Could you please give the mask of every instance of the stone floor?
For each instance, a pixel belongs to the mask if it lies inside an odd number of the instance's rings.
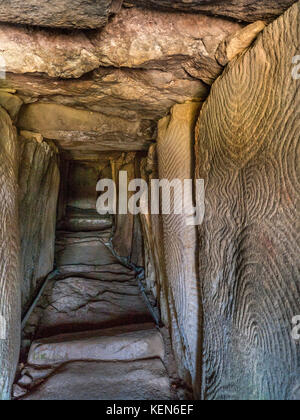
[[[121,265],[106,246],[111,230],[105,221],[97,221],[87,213],[80,213],[79,224],[87,229],[81,232],[74,217],[65,223],[64,227],[71,226],[70,230],[59,231],[57,235],[56,248],[56,262],[59,269],[65,274],[61,280],[51,280],[29,322],[36,325],[26,364],[22,368],[17,382],[14,387],[14,398],[26,400],[130,400],[166,400],[174,398],[170,380],[165,364],[165,343],[161,333],[154,323],[141,294],[135,276],[135,272]],[[105,230],[95,230],[95,226],[101,227]]]

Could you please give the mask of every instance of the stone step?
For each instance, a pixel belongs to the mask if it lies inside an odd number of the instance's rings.
[[[106,281],[97,280],[89,278],[84,278],[75,276],[50,283],[44,293],[43,298],[43,308],[39,320],[38,337],[45,337],[67,332],[72,332],[85,331],[128,324],[151,322],[152,318],[142,297],[138,285],[134,279],[125,282],[116,280]]]
[[[77,240],[94,238],[95,239],[97,238],[103,240],[104,242],[108,242],[111,236],[111,231],[112,230],[108,229],[107,230],[95,231],[84,231],[80,232],[64,231],[57,231],[56,236],[56,242],[59,242],[63,240],[63,241],[73,243],[71,242],[76,242]]]
[[[71,217],[66,220],[62,221],[59,225],[58,229],[63,230],[76,232],[85,231],[96,231],[110,229],[112,228],[112,223],[109,219],[89,218],[75,217]]]
[[[63,220],[59,222],[58,226],[58,230],[63,230],[76,232],[85,231],[83,232],[92,231],[98,231],[102,230],[111,229],[113,225],[113,218],[110,216],[101,216],[94,210],[73,209],[68,211],[66,216]]]
[[[80,264],[91,265],[106,265],[119,263],[118,261],[113,255],[103,240],[96,236],[92,235],[88,237],[78,237],[60,236],[56,242],[56,264],[58,267],[62,265],[76,265]]]
[[[51,337],[33,342],[31,346],[27,362],[31,365],[45,367],[64,363],[72,361],[130,361],[154,358],[164,359],[164,343],[161,335],[152,322],[147,324],[133,325],[113,328],[72,334],[65,334]]]
[[[34,388],[31,393],[20,399],[27,400],[170,400],[172,396],[170,382],[166,369],[160,359],[146,359],[132,362],[107,362],[83,361],[72,362],[62,365],[53,373],[40,385]]]
[[[83,265],[85,264],[60,266],[58,271],[62,274],[66,274],[69,277],[83,277],[89,279],[93,279],[105,281],[132,282],[136,283],[136,275],[135,271],[131,270],[126,267],[121,265],[119,264],[104,265],[100,266],[94,265]]]

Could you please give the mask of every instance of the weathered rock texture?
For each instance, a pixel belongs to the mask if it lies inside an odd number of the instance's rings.
[[[106,25],[110,16],[115,13],[121,14],[126,12],[126,10],[121,10],[123,0],[75,0],[73,1],[67,0],[63,2],[59,0],[53,0],[41,3],[37,0],[29,0],[25,2],[17,0],[12,4],[9,0],[3,0],[0,5],[0,22],[8,22],[26,25],[73,29],[73,28],[86,29],[95,29],[100,28]],[[172,12],[201,13],[222,16],[252,22],[259,19],[271,19],[275,18],[281,14],[290,6],[294,3],[294,0],[229,0],[231,1],[201,0],[190,1],[182,0],[129,0],[124,2],[124,6],[141,6],[146,9],[159,9]]]
[[[101,68],[81,78],[74,80],[54,79],[47,77],[11,74],[7,74],[6,86],[14,86],[25,103],[39,102],[46,103],[54,103],[101,113],[112,116],[125,118],[130,121],[142,120],[157,120],[164,116],[174,104],[197,98],[201,99],[207,96],[209,91],[208,87],[199,81],[188,76],[183,68],[168,70],[124,69]],[[148,138],[148,134],[144,130],[144,135]]]
[[[138,360],[130,363],[126,362],[118,362],[118,364],[111,362],[72,362],[61,366],[44,383],[25,398],[25,400],[117,400],[167,400],[171,399],[170,386],[165,367],[160,359],[149,359],[145,360]]]
[[[148,208],[148,214],[141,214],[140,217],[143,235],[144,251],[145,282],[146,288],[156,298],[160,309],[162,321],[167,325],[169,324],[168,307],[168,302],[166,298],[165,292],[167,285],[166,272],[164,262],[163,237],[163,230],[162,219],[160,215],[151,214]],[[151,181],[159,179],[158,170],[157,148],[157,144],[153,144],[150,148],[146,158],[141,159],[139,176],[146,181],[149,186],[151,185]],[[149,202],[151,202],[152,197],[150,189],[149,196]]]
[[[125,284],[123,280],[119,281],[117,274],[110,282],[92,279],[71,277],[65,280],[59,281],[49,293],[47,300],[48,305],[43,313],[38,332],[39,336],[44,336],[55,334],[62,332],[81,331],[119,325],[125,325],[135,321],[144,322],[152,320],[140,295],[140,292],[133,278]]]
[[[0,21],[16,23],[24,25],[31,25],[64,28],[100,28],[106,24],[110,15],[118,11],[122,4],[122,0],[67,0],[63,1],[59,0],[52,0],[44,2],[37,0],[30,0],[25,2],[21,0],[15,0],[13,3],[9,0],[2,0],[0,4]]]
[[[57,130],[46,130],[45,137],[49,139],[56,139],[62,148],[106,150],[144,150],[155,137],[156,122],[167,114],[172,106],[195,98],[202,100],[208,96],[209,86],[222,71],[222,66],[216,61],[215,54],[220,42],[241,29],[243,25],[225,19],[189,14],[167,13],[156,11],[133,9],[124,9],[108,23],[102,31],[68,33],[36,28],[28,28],[4,24],[0,26],[0,36],[1,54],[6,64],[7,78],[3,85],[17,90],[22,100],[26,103],[36,102],[45,104],[55,104],[98,113],[89,117],[95,129],[83,131],[79,128],[61,130],[60,124],[61,118],[57,119]],[[37,123],[45,118],[45,107],[39,110],[39,104],[35,108],[35,119]],[[69,120],[66,109],[58,107],[56,113],[63,115],[65,122]],[[80,114],[81,121],[86,120],[85,114]],[[51,111],[51,118],[56,119]]]
[[[147,148],[148,139],[143,137],[143,129],[142,124],[138,121],[129,121],[116,116],[115,117],[107,116],[103,113],[90,112],[54,104],[33,104],[22,107],[18,122],[18,127],[25,130],[38,131],[46,138],[55,140],[60,147],[65,150],[74,149],[86,151],[117,150],[141,150]]]
[[[186,215],[166,215],[162,216],[147,214],[142,214],[141,219],[144,238],[145,256],[145,278],[147,287],[158,300],[163,322],[168,325],[172,333],[172,343],[181,377],[194,387],[195,396],[197,394],[200,369],[199,359],[201,348],[201,310],[200,285],[198,277],[197,254],[197,230],[195,226],[186,226]],[[150,184],[152,179],[167,179],[171,181],[175,179],[192,179],[194,175],[193,169],[194,155],[193,151],[195,122],[199,113],[200,103],[188,103],[183,105],[178,105],[173,108],[170,115],[159,122],[158,143],[150,148],[147,158],[142,159],[140,170],[142,178]]]
[[[41,304],[42,308],[37,335],[42,337],[65,332],[83,331],[139,322],[145,322],[152,320],[141,295],[133,272],[123,268],[105,245],[108,240],[106,232],[86,232],[74,233],[62,232],[57,235],[56,250],[56,265],[70,270],[65,272],[67,278],[51,282],[45,291]],[[118,272],[114,271],[114,266],[118,267]]]
[[[251,49],[230,64],[224,75],[215,83],[208,101],[204,104],[197,127],[197,178],[204,178],[206,185],[206,212],[204,224],[199,230],[200,240],[200,276],[204,308],[203,399],[295,399],[300,376],[299,366],[300,347],[291,337],[291,320],[299,311],[300,284],[299,279],[299,217],[297,206],[299,202],[299,107],[300,103],[299,82],[292,77],[292,58],[299,53],[298,47],[300,20],[298,2],[276,21],[265,29]]]
[[[265,27],[266,23],[262,21],[258,21],[254,23],[247,26],[236,33],[230,36],[221,42],[218,48],[215,56],[219,64],[225,66],[231,61],[238,55],[242,53],[248,48],[249,48],[254,41],[258,35]]]
[[[133,4],[138,6],[142,6],[146,8],[156,8],[164,10],[168,10],[189,12],[199,12],[229,17],[240,20],[252,22],[259,19],[270,19],[275,18],[281,14],[296,1],[294,0],[218,0],[220,1],[212,0],[129,0],[124,3],[127,5]]]
[[[72,361],[86,360],[93,361],[130,361],[157,358],[164,360],[164,343],[161,335],[157,329],[153,328],[153,323],[146,324],[134,325],[112,328],[107,330],[103,330],[73,334],[64,334],[46,339],[36,341],[32,344],[28,358],[28,364],[36,366],[51,366]]]
[[[21,99],[16,95],[3,91],[0,90],[0,106],[6,110],[14,123],[18,115],[20,109],[23,103]]]
[[[23,311],[27,309],[43,280],[53,270],[54,260],[54,250],[56,223],[56,214],[57,202],[60,180],[58,164],[57,151],[52,145],[45,142],[39,143],[33,138],[34,134],[30,138],[19,137],[19,152],[20,156],[19,183],[20,190],[19,195],[19,213],[21,240],[21,251],[23,276],[22,289],[22,305]]]
[[[214,58],[214,54],[218,45],[226,36],[235,32],[240,29],[242,25],[220,18],[214,18],[201,15],[165,13],[135,9],[121,11],[103,30],[90,33],[82,31],[75,32],[71,37],[69,33],[59,33],[47,30],[26,28],[9,25],[0,25],[1,53],[6,63],[6,71],[14,73],[45,73],[52,77],[77,78],[101,66],[107,67],[148,68],[165,70],[181,64],[185,64],[192,59],[198,59],[199,64],[203,62],[203,75],[212,75],[219,70]]]
[[[11,386],[14,379],[15,371],[18,359],[20,344],[20,325],[21,321],[20,304],[21,287],[20,274],[19,241],[18,216],[18,186],[17,188],[18,174],[17,137],[16,129],[12,124],[10,117],[4,109],[0,106],[0,227],[0,334],[0,400],[5,399],[9,399]]]
[[[127,212],[127,214],[118,214],[116,217],[116,223],[114,235],[112,243],[115,250],[117,254],[121,257],[130,257],[133,244],[134,220],[134,215]],[[127,185],[124,187],[128,188],[129,182],[135,178],[135,163],[136,153],[125,153],[117,160],[112,162],[112,169],[113,179],[117,187],[118,195],[120,200],[120,195],[119,175],[120,171],[127,172]],[[128,193],[128,200],[132,194],[133,193]],[[117,207],[119,207],[119,200],[117,203]]]
[[[56,248],[56,261],[59,266],[66,265],[86,264],[96,266],[101,264],[113,264],[117,262],[116,259],[105,245],[102,239],[102,234],[97,232],[77,233],[69,233],[64,232],[60,233],[57,233]]]
[[[174,349],[177,354],[177,362],[182,372],[187,371],[191,376],[193,385],[195,386],[199,367],[198,362],[201,339],[200,333],[202,316],[201,312],[200,291],[197,262],[197,230],[195,226],[188,226],[187,221],[189,214],[174,214],[174,206],[170,214],[162,215],[163,225],[164,265],[166,270],[167,284],[164,291],[169,313],[169,325],[171,330]],[[198,116],[200,107],[199,102],[175,106],[171,112],[171,116],[167,117],[159,122],[158,133],[158,142],[157,149],[159,178],[168,180],[171,182],[176,179],[183,181],[187,179],[193,179],[193,171],[194,155],[193,151],[195,122]],[[183,198],[193,200],[192,191]],[[173,196],[176,202],[183,197]]]

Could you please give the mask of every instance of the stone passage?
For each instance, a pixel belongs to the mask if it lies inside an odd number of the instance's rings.
[[[31,345],[26,366],[22,370],[18,383],[15,387],[15,397],[27,400],[61,400],[144,399],[171,399],[170,379],[164,364],[165,356],[164,340],[159,330],[155,325],[140,292],[135,272],[121,265],[107,246],[112,232],[112,219],[102,218],[91,210],[83,210],[69,209],[62,225],[71,229],[57,231],[56,248],[56,262],[61,275],[58,280],[54,279],[48,284],[37,308],[31,316],[27,329],[34,328],[34,340]],[[83,225],[87,231],[79,230]]]
[[[44,0],[0,0],[0,400],[11,399],[13,389],[14,399],[99,399],[300,400],[300,340],[297,335],[300,310],[299,221],[300,0]],[[96,210],[107,195],[100,181],[114,181],[116,216],[100,218]],[[143,214],[126,214],[121,205],[126,201],[139,207]],[[153,188],[142,190],[153,181],[161,181],[157,197]],[[190,225],[196,203],[198,227]],[[169,197],[173,210],[163,211]]]

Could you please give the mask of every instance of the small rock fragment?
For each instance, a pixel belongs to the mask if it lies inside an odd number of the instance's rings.
[[[26,374],[24,375],[19,379],[18,384],[18,385],[23,386],[29,386],[32,382],[32,378]]]
[[[23,104],[23,102],[18,96],[2,90],[0,90],[0,104],[8,113],[13,121],[15,121],[18,115],[20,109]]]
[[[216,58],[219,64],[223,66],[227,65],[231,61],[239,54],[246,50],[253,42],[257,37],[260,32],[266,27],[266,23],[262,21],[258,21],[254,23],[247,26],[235,34],[231,35],[220,43],[216,53]]]
[[[31,131],[21,130],[20,133],[20,135],[26,139],[30,140],[33,139],[37,141],[38,143],[42,143],[43,141],[43,136],[41,134],[32,132]]]
[[[14,385],[13,388],[13,397],[16,399],[20,398],[21,397],[22,397],[27,394],[27,390],[18,385]]]

